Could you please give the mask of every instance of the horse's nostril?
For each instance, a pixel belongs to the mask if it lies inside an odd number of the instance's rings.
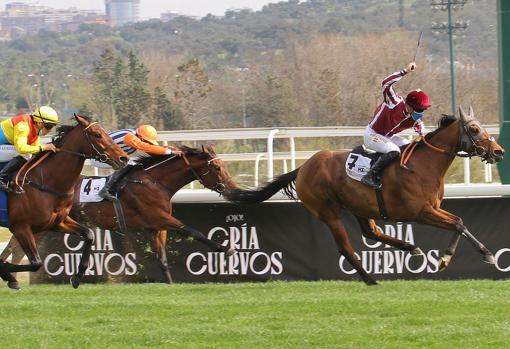
[[[505,152],[503,151],[505,150],[499,149],[495,150],[494,149],[494,154],[500,156],[504,155]]]
[[[128,162],[128,158],[126,157],[120,157],[120,161],[124,163],[127,163]]]

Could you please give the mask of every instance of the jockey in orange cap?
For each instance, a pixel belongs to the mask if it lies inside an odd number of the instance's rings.
[[[147,125],[142,125],[135,129],[123,129],[110,133],[111,138],[132,158],[149,154],[150,155],[157,155],[174,154],[179,156],[183,153],[178,148],[172,147],[160,146],[157,142],[157,131],[153,126]],[[113,173],[104,187],[98,194],[105,199],[112,200],[116,199],[111,190],[115,183],[117,183],[132,167],[127,166]],[[100,163],[93,161],[93,164],[98,167],[103,167]],[[135,163],[131,160],[130,160],[131,164]]]
[[[9,191],[8,187],[10,174],[19,169],[32,154],[47,150],[55,152],[57,148],[51,143],[41,145],[39,135],[45,136],[59,121],[58,113],[52,108],[48,106],[40,106],[33,114],[22,114],[5,120],[0,123],[0,162],[8,162],[0,172],[0,190]]]

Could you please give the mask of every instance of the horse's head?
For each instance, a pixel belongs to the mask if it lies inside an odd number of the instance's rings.
[[[471,106],[469,110],[469,116],[465,113],[462,107],[459,107],[460,119],[460,128],[461,126],[459,145],[461,150],[472,156],[480,156],[485,161],[492,163],[502,161],[505,151],[485,129],[478,120],[474,117],[473,109]]]
[[[200,153],[194,155],[199,155],[190,157],[190,165],[193,169],[197,178],[205,187],[221,194],[227,189],[236,189],[238,186],[231,177],[224,163],[216,154],[213,146],[210,145],[206,146],[202,146]],[[185,158],[188,154],[185,150]]]
[[[75,114],[74,116],[79,125],[83,130],[87,142],[82,150],[84,154],[89,157],[108,164],[115,169],[118,169],[126,166],[128,160],[128,156],[112,139],[105,130],[101,127],[99,123],[91,121],[87,118]]]

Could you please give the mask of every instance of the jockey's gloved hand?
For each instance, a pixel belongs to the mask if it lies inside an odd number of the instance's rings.
[[[45,144],[41,146],[41,150],[44,151],[48,151],[57,152],[58,150],[54,144],[50,143],[49,144]]]

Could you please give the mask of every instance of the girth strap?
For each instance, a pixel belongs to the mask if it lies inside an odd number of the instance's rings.
[[[124,233],[127,231],[127,227],[124,214],[122,207],[121,202],[119,198],[115,198],[117,199],[113,200],[113,205],[115,210],[117,221],[118,226],[120,230],[120,232]]]
[[[377,188],[379,189],[375,189],[376,196],[379,208],[380,216],[383,220],[388,220],[388,216],[383,196],[383,192],[382,188]]]

